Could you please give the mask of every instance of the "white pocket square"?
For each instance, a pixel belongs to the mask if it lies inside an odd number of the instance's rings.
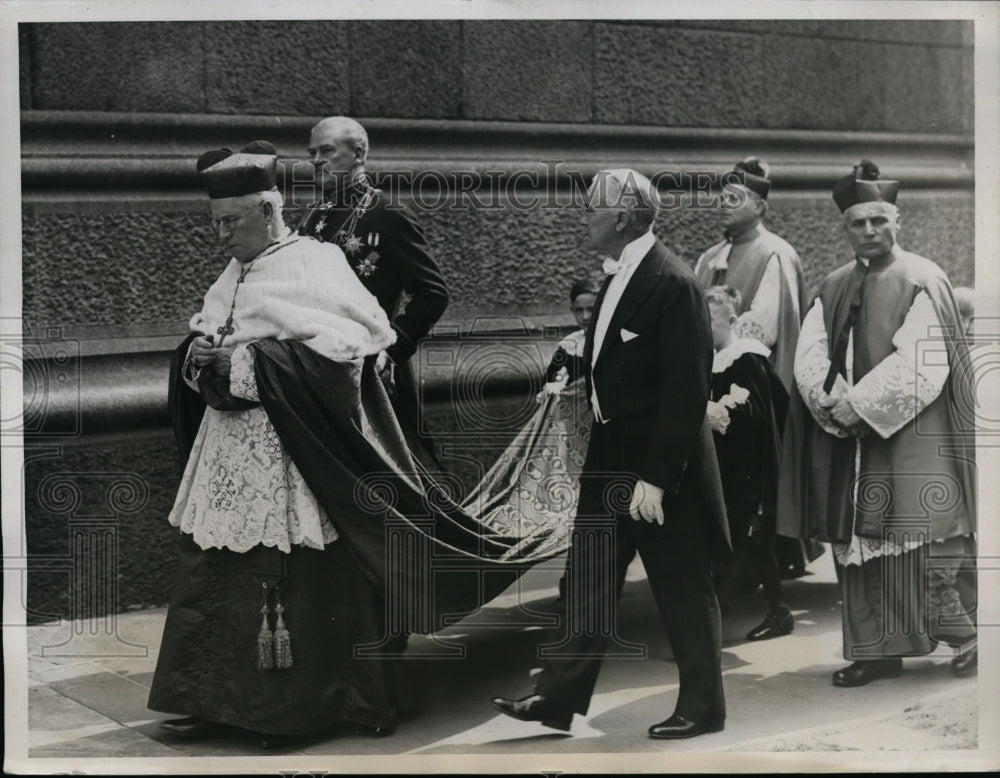
[[[623,342],[628,342],[633,339],[638,337],[638,333],[631,332],[623,327],[620,332],[621,336]]]

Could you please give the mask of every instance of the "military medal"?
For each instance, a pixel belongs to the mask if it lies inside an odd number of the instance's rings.
[[[358,222],[376,201],[379,191],[370,185],[366,178],[361,178],[358,183],[365,187],[356,204],[339,229],[333,237],[333,241],[343,249],[346,254],[353,256],[357,255],[363,244],[363,240],[355,234]],[[370,252],[356,267],[356,271],[360,277],[368,277],[375,271],[378,254],[374,252]],[[367,244],[373,247],[378,245],[378,233],[367,233]]]
[[[356,269],[357,274],[362,278],[366,278],[372,275],[377,268],[376,264],[380,256],[377,251],[371,250],[359,263]]]

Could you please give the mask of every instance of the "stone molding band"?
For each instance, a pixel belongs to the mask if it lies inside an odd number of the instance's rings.
[[[660,170],[721,171],[751,152],[769,160],[776,190],[826,190],[845,168],[864,155],[877,160],[884,171],[907,181],[909,189],[971,189],[975,181],[972,136],[866,132],[661,127],[455,120],[363,119],[373,146],[369,167],[374,173],[433,171],[451,182],[461,171],[496,171],[502,178],[523,170],[535,173],[540,186],[568,187],[571,172],[588,176],[601,166],[631,166],[647,174]],[[319,117],[301,117],[53,111],[23,111],[21,117],[23,197],[28,203],[61,193],[64,200],[106,198],[116,193],[154,200],[167,193],[191,195],[175,201],[182,208],[198,201],[193,161],[203,149],[262,137],[273,141],[284,164],[305,163],[308,131]],[[522,175],[515,186],[528,190],[538,187]]]

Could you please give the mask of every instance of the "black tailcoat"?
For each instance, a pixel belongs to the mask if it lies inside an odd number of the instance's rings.
[[[542,652],[548,659],[537,683],[537,691],[568,711],[586,713],[604,653],[628,653],[629,647],[617,636],[615,611],[621,571],[639,551],[679,670],[680,687],[675,712],[695,721],[711,723],[726,717],[721,678],[721,625],[710,570],[711,558],[727,559],[731,550],[715,450],[706,417],[713,353],[709,313],[700,285],[689,269],[658,240],[636,267],[613,314],[599,354],[594,358],[594,333],[608,285],[601,289],[587,334],[584,361],[588,392],[594,387],[605,424],[595,421],[581,480],[581,490],[568,564],[567,618],[557,639]],[[638,478],[664,489],[664,525],[629,518],[631,491]]]

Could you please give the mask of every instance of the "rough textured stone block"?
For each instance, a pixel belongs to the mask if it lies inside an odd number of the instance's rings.
[[[350,49],[351,113],[356,116],[375,117],[458,118],[461,112],[462,70],[461,65],[461,21],[375,21],[353,22],[350,27]]]
[[[70,558],[72,528],[87,517],[105,516],[114,530],[118,576],[117,581],[117,609],[164,604],[168,598],[177,556],[177,530],[166,522],[180,479],[175,447],[171,436],[164,435],[115,444],[65,447],[57,456],[25,459],[25,512],[29,555]],[[38,571],[29,575],[27,606],[38,620],[56,615],[73,619],[98,613],[73,613],[73,594],[79,597],[88,590],[90,574],[99,582],[104,572],[90,570],[77,573]],[[115,516],[113,503],[122,501],[108,495],[110,483],[140,483],[142,488],[130,497],[139,509]],[[78,494],[78,502],[70,497]]]
[[[24,217],[24,318],[28,327],[183,321],[199,308],[205,291],[224,266],[202,214],[163,213],[86,216],[63,214]],[[572,281],[599,272],[599,259],[586,247],[578,208],[519,210],[507,206],[498,210],[415,209],[431,249],[451,290],[451,314],[542,306],[562,311]],[[926,197],[903,193],[906,247],[960,267],[972,264],[974,238],[972,196],[950,195],[932,207]],[[793,198],[781,194],[772,198],[769,222],[804,254],[802,258],[825,273],[835,266],[843,248],[839,213],[826,195]],[[718,224],[710,211],[681,207],[662,214],[656,232],[675,253],[689,263],[718,238]]]
[[[598,24],[595,29],[595,121],[606,123],[677,126],[759,126],[759,107],[764,97],[767,81],[762,66],[760,36],[688,29],[648,28],[640,24]]]
[[[44,324],[66,326],[96,324],[118,324],[186,320],[199,309],[205,292],[225,266],[212,235],[207,213],[154,213],[106,214],[25,214],[23,221],[23,299],[25,324],[35,327]]]
[[[968,119],[973,97],[971,83],[967,75],[966,61],[970,53],[960,48],[948,48],[928,46],[886,45],[883,50],[883,65],[881,69],[881,78],[883,93],[884,126],[886,130],[946,133],[962,132]]]
[[[771,128],[878,130],[883,128],[881,77],[874,76],[872,65],[881,62],[882,47],[876,43],[825,40],[769,35],[764,41],[763,58],[766,83],[761,108],[760,126]]]
[[[204,79],[206,25],[197,23],[123,23],[62,23],[33,25],[34,63],[33,107],[40,109],[165,112],[191,112],[205,110]]]
[[[567,210],[520,211],[508,208],[501,210],[473,210],[458,212],[445,209],[420,213],[420,219],[432,249],[449,285],[453,307],[475,310],[484,306],[520,306],[544,304],[561,305],[573,280],[584,275],[594,267],[593,255],[583,249],[579,212]]]
[[[901,192],[898,202],[902,216],[902,225],[898,240],[904,248],[927,257],[943,268],[954,286],[975,286],[975,225],[973,204],[971,196],[967,199],[954,196],[936,198],[923,194],[907,196],[905,192]]]
[[[353,42],[349,39],[347,22],[329,21],[243,21],[204,24],[207,43],[206,60],[207,107],[210,112],[257,114],[325,115],[349,113],[349,57]],[[304,148],[308,138],[303,138]]]
[[[584,22],[487,21],[465,21],[464,26],[463,59],[463,91],[464,113],[466,118],[551,121],[589,121],[591,117],[591,75],[592,49],[591,24]]]

